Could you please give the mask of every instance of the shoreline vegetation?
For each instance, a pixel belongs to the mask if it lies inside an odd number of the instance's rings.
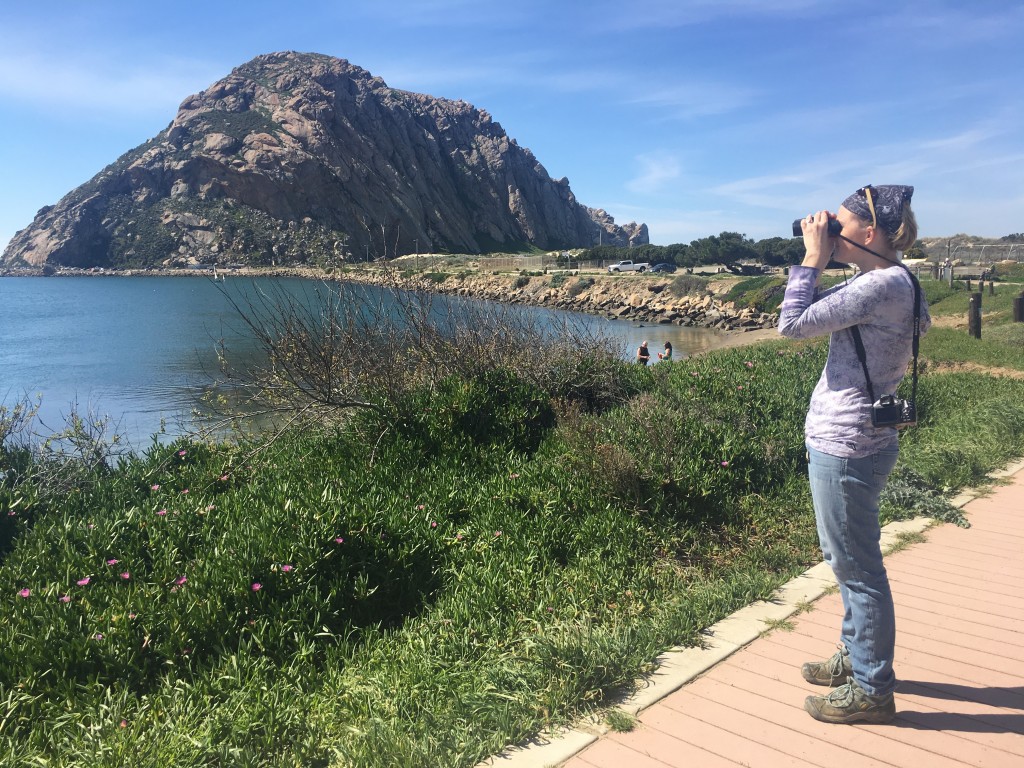
[[[269,334],[275,363],[251,383],[299,415],[270,439],[218,443],[183,439],[122,460],[60,463],[19,443],[15,413],[0,409],[0,680],[0,763],[66,766],[444,766],[466,768],[539,731],[600,712],[653,668],[653,660],[668,646],[699,644],[702,629],[773,590],[820,558],[806,479],[802,429],[807,400],[824,364],[826,343],[778,340],[643,368],[593,348],[534,349],[529,328],[479,327],[452,340],[423,326],[411,337],[370,317],[342,314],[316,339],[283,307],[284,342]],[[983,341],[951,323],[937,323],[922,341],[923,368],[918,393],[919,426],[901,433],[901,460],[882,501],[884,521],[924,515],[966,525],[945,499],[1024,453],[1024,379],[998,373],[1024,370],[1024,324],[1011,322],[1016,283],[985,297]],[[953,318],[966,313],[967,288],[928,280],[923,283],[934,318]],[[591,275],[567,275],[559,286],[550,274],[501,276],[541,294]],[[651,275],[597,280],[593,281],[660,298]],[[388,351],[386,365],[360,367],[362,344]],[[770,314],[774,277],[747,285]],[[725,304],[731,289],[712,280],[707,289]],[[739,340],[775,331],[731,332]]]

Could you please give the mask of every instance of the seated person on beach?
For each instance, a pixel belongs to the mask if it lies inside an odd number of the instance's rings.
[[[645,339],[641,344],[637,352],[637,357],[636,355],[637,362],[643,365],[647,365],[650,359],[650,353],[648,349],[648,343]]]

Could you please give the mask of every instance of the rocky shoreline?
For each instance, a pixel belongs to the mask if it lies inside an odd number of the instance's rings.
[[[494,301],[509,304],[521,304],[583,313],[649,325],[673,325],[742,333],[775,328],[779,319],[776,314],[738,307],[731,301],[725,301],[710,288],[701,295],[678,295],[672,290],[675,276],[582,274],[557,272],[541,275],[481,274],[453,274],[440,281],[423,277],[399,279],[392,273],[363,271],[347,273],[342,279]]]
[[[243,267],[215,273],[232,278],[277,276],[347,281],[494,301],[509,304],[521,304],[582,313],[651,325],[672,325],[713,329],[728,333],[743,333],[776,328],[778,315],[740,307],[718,295],[724,286],[713,282],[700,294],[682,294],[674,287],[675,275],[614,275],[557,271],[541,274],[492,274],[470,271],[407,276],[392,269],[352,268],[340,271],[326,271],[313,267],[290,267],[264,268]],[[55,272],[53,276],[190,276],[211,278],[215,274],[210,270],[163,269],[159,270],[86,270],[65,268]],[[38,270],[4,270],[0,276],[27,276],[44,274]]]

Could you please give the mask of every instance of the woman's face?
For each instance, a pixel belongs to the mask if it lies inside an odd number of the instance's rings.
[[[865,246],[871,227],[842,205],[837,214],[837,219],[842,225],[841,235]],[[835,239],[836,244],[834,258],[838,261],[846,263],[856,263],[864,252],[840,238]]]

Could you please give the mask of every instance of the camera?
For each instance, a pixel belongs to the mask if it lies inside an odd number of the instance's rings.
[[[842,224],[835,218],[829,218],[828,223],[828,234],[832,237],[839,235],[842,229]],[[802,237],[803,234],[801,224],[802,219],[798,219],[793,222],[793,237]]]
[[[873,427],[894,427],[898,429],[915,425],[917,421],[915,404],[904,399],[897,398],[893,395],[883,395],[872,406],[871,416]]]

